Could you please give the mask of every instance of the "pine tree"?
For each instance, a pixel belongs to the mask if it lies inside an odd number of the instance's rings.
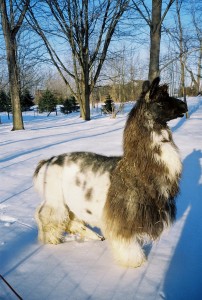
[[[47,89],[43,94],[42,97],[40,97],[38,105],[39,111],[40,112],[48,112],[48,116],[51,112],[56,111],[57,100],[55,96],[51,91]]]
[[[61,112],[65,114],[71,113],[71,112],[76,110],[77,105],[76,100],[74,96],[71,96],[65,100],[63,104],[63,107],[61,107]]]
[[[6,111],[6,107],[7,97],[6,93],[2,90],[0,90],[0,112],[2,112]]]
[[[114,106],[113,100],[112,99],[110,95],[111,94],[108,94],[105,99],[106,99],[105,102],[105,111],[108,113],[112,113]]]
[[[25,89],[21,95],[20,98],[22,112],[23,111],[29,110],[30,107],[34,105],[33,98],[33,97],[29,91],[28,89]]]
[[[9,95],[6,94],[4,90],[1,89],[0,92],[0,112],[7,112],[8,116],[9,119],[9,113],[10,113],[12,109],[11,104],[11,100],[9,96]]]

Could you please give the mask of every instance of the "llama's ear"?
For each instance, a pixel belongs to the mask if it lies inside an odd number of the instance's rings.
[[[157,77],[152,81],[150,89],[150,94],[149,98],[152,99],[154,96],[156,92],[159,85],[160,79],[160,77]]]
[[[141,96],[140,98],[145,101],[147,102],[149,99],[149,95],[148,93],[150,89],[150,81],[146,80],[148,81],[144,81],[142,87],[142,91]]]
[[[150,81],[146,80],[148,81],[144,81],[142,87],[142,93],[146,95],[146,94],[150,89]]]

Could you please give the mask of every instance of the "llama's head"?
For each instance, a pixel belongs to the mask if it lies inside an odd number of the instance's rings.
[[[160,79],[158,76],[157,79],[156,77],[150,85],[150,81],[146,81],[143,83],[142,92],[141,96],[140,101],[145,104],[145,105],[149,111],[152,117],[152,119],[159,123],[164,124],[169,121],[176,118],[181,117],[183,117],[184,113],[186,113],[188,109],[186,103],[176,98],[172,97],[169,96],[168,91],[168,87],[166,84],[162,85],[159,85]]]

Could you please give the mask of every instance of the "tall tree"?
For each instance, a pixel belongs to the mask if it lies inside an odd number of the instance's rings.
[[[196,33],[196,43],[198,44],[195,46],[199,48],[198,53],[197,72],[196,80],[194,77],[195,88],[196,86],[196,91],[198,94],[201,90],[201,86],[202,70],[202,34],[201,15],[202,3],[200,2],[198,3],[194,1],[192,1],[192,8],[191,10],[192,20]],[[193,77],[193,72],[192,75]]]
[[[162,11],[162,7],[163,1],[161,0],[152,0],[152,6],[151,10],[150,7],[145,3],[148,1],[141,0],[137,1],[133,0],[134,7],[149,27],[150,29],[150,52],[149,71],[148,78],[152,81],[155,77],[159,75],[160,71],[159,66],[160,52],[161,32],[162,28],[162,24],[171,6],[175,0],[169,0],[164,11]]]
[[[90,120],[90,96],[96,83],[105,60],[110,43],[118,23],[128,5],[129,0],[119,0],[115,1],[107,0],[102,1],[78,0],[66,0],[62,1],[54,0],[45,0],[46,6],[44,11],[47,13],[47,8],[49,8],[50,12],[54,18],[53,22],[58,25],[57,34],[57,39],[59,39],[58,31],[61,34],[71,50],[72,62],[72,67],[66,66],[51,43],[51,39],[47,38],[47,31],[43,30],[44,23],[40,25],[38,14],[34,10],[30,10],[30,14],[33,26],[42,39],[54,64],[68,87],[79,102],[83,119]],[[75,85],[75,90],[71,83],[72,79]]]
[[[188,48],[187,50],[186,40],[184,35],[183,24],[182,26],[181,12],[183,1],[184,0],[176,0],[176,6],[177,20],[179,35],[179,42],[180,60],[180,70],[181,68],[180,77],[180,85],[181,95],[183,96],[184,102],[188,103],[187,102],[186,94],[185,77],[185,70],[187,69],[186,64],[187,56]],[[188,113],[187,111],[186,116],[188,119]]]
[[[185,74],[186,56],[186,44],[184,39],[183,28],[181,20],[181,12],[182,0],[176,0],[176,11],[177,15],[178,33],[179,42],[180,60],[180,64],[181,70],[180,75],[181,73],[180,83],[180,87],[182,95],[184,98],[184,100],[186,100],[186,96],[185,81]]]
[[[30,2],[30,0],[12,1],[0,0],[1,23],[3,31],[5,41],[6,49],[9,78],[10,92],[12,105],[13,119],[13,130],[20,130],[24,129],[20,101],[19,74],[17,60],[17,48],[16,37],[21,27]]]

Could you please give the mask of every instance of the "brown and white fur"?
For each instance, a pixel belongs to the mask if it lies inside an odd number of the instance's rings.
[[[179,183],[182,167],[177,147],[173,141],[171,132],[166,121],[180,117],[188,110],[184,102],[168,95],[168,85],[159,85],[160,78],[156,78],[150,85],[149,81],[144,82],[140,98],[129,114],[125,127],[123,139],[123,157],[109,157],[87,152],[76,152],[59,155],[40,162],[35,171],[34,177],[35,187],[41,195],[44,201],[36,211],[36,219],[39,231],[39,240],[45,243],[57,244],[63,242],[64,232],[78,234],[83,238],[98,239],[103,240],[104,238],[93,231],[85,225],[100,227],[104,236],[108,240],[115,258],[119,264],[129,267],[139,267],[145,260],[145,255],[141,245],[148,239],[154,240],[158,238],[165,227],[169,226],[175,219],[176,210],[175,198],[179,191]]]

